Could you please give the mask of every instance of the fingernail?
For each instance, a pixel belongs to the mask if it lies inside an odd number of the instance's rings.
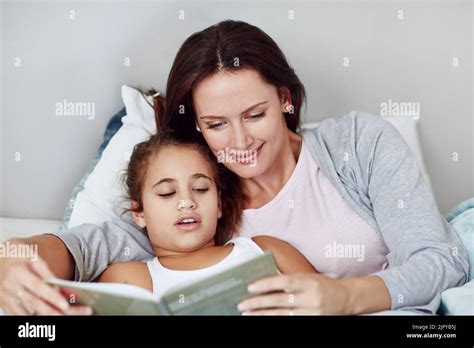
[[[247,309],[248,307],[246,303],[242,302],[243,303],[239,303],[237,307],[240,312],[241,310],[241,312]]]
[[[258,288],[258,287],[253,284],[250,284],[247,289],[248,289],[249,292],[256,292]]]
[[[88,307],[85,309],[85,314],[88,315],[92,315],[93,313],[93,312],[92,308]]]
[[[69,309],[69,303],[66,301],[60,301],[58,304],[58,306],[60,309],[65,310]]]

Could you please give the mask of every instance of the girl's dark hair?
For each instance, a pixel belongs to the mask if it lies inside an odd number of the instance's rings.
[[[218,220],[216,233],[214,238],[217,245],[222,245],[232,237],[233,233],[238,233],[238,228],[240,225],[243,206],[243,195],[239,178],[220,163],[218,163],[216,158],[206,144],[201,144],[194,141],[176,138],[173,132],[165,131],[160,127],[162,111],[165,109],[164,98],[160,96],[154,96],[153,101],[157,126],[157,134],[152,136],[147,140],[136,145],[130,158],[127,169],[124,176],[128,197],[126,198],[137,202],[138,206],[129,210],[139,212],[143,211],[143,203],[142,199],[143,187],[150,161],[158,152],[161,148],[172,146],[182,147],[183,146],[190,148],[201,154],[206,161],[211,165],[215,182],[221,199],[222,217]]]
[[[195,112],[192,100],[192,92],[199,82],[208,76],[220,71],[237,71],[241,69],[255,69],[267,83],[274,85],[282,98],[282,88],[287,87],[290,93],[293,110],[285,114],[286,123],[289,129],[296,133],[300,120],[300,114],[302,103],[305,99],[305,92],[304,87],[286,59],[283,53],[273,39],[257,27],[241,21],[226,20],[193,34],[185,40],[178,52],[173,63],[168,79],[166,93],[167,105],[163,120],[163,125],[176,132],[176,136],[187,139],[197,139],[203,142],[203,137],[195,128]]]

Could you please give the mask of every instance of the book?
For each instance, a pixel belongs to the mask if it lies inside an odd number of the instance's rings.
[[[272,253],[267,251],[263,255],[259,255],[233,267],[200,280],[168,290],[164,295],[158,298],[149,291],[134,285],[110,283],[92,283],[78,282],[52,278],[48,282],[58,286],[71,303],[87,305],[92,307],[95,315],[240,315],[236,305],[251,294],[247,290],[248,285],[260,279],[280,274],[277,268]]]

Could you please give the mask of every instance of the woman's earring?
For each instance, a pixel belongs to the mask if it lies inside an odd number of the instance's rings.
[[[294,113],[293,105],[291,104],[290,104],[285,107],[285,111],[288,113],[292,113],[290,114]]]
[[[197,124],[196,126],[196,130],[199,132],[201,132],[201,130],[199,126]]]

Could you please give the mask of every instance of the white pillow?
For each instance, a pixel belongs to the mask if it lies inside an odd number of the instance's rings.
[[[122,98],[126,109],[127,115],[122,118],[123,125],[112,138],[102,154],[101,158],[92,172],[84,183],[84,190],[77,195],[69,223],[67,227],[71,228],[84,223],[100,224],[105,221],[116,219],[128,205],[125,188],[122,179],[122,175],[128,163],[129,158],[135,145],[147,139],[151,135],[156,133],[156,125],[154,119],[154,110],[140,92],[133,88],[126,86],[122,86]]]

